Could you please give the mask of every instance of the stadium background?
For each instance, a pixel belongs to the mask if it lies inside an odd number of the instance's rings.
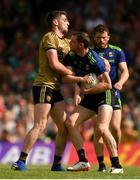
[[[26,134],[32,126],[33,122],[33,108],[31,92],[32,83],[37,71],[38,48],[41,36],[44,32],[43,20],[45,15],[49,10],[56,9],[66,10],[69,14],[70,28],[69,33],[75,30],[78,31],[83,30],[87,31],[92,38],[92,31],[95,26],[99,24],[106,24],[109,28],[111,32],[111,43],[119,46],[125,51],[130,74],[130,78],[125,85],[122,92],[123,105],[122,128],[122,138],[121,145],[119,149],[120,157],[124,165],[136,165],[140,166],[140,35],[139,31],[140,27],[140,1],[134,0],[71,0],[67,1],[63,0],[33,0],[0,0],[0,163],[7,163],[16,160],[18,157],[23,140]],[[49,118],[45,133],[45,135],[40,138],[37,145],[30,154],[29,163],[35,164],[40,162],[42,164],[51,163],[54,147],[54,141],[57,131],[57,129],[51,118]],[[92,122],[89,119],[84,125],[80,127],[81,132],[86,143],[85,145],[89,160],[93,163],[96,163],[96,160],[92,143],[91,141],[93,134]],[[69,142],[64,155],[63,162],[67,163],[71,163],[75,162],[77,157],[73,148]],[[106,162],[108,162],[108,155],[106,151]]]

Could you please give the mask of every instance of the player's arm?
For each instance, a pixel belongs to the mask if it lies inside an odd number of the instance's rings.
[[[55,72],[56,70],[59,74],[64,75],[72,75],[73,73],[71,70],[66,67],[60,62],[59,62],[57,53],[56,49],[50,49],[46,51],[46,54],[48,58],[49,64],[52,70],[53,69]]]
[[[83,94],[81,92],[81,88],[77,85],[79,84],[75,84],[75,89],[74,98],[74,102],[76,106],[79,105],[83,97]]]
[[[121,90],[124,84],[127,80],[129,78],[129,74],[128,69],[126,62],[122,62],[120,63],[119,64],[120,76],[118,82],[117,81],[114,85],[115,89],[120,90]]]
[[[105,65],[106,71],[109,72],[110,72],[111,68],[109,61],[105,58],[101,56],[100,57],[103,61]]]
[[[62,76],[62,82],[65,83],[91,83],[92,79],[91,77],[87,76],[82,77],[78,76],[70,75],[64,75],[66,76]]]
[[[83,82],[83,77],[81,77],[70,75],[64,75],[66,76],[62,76],[62,82],[65,83],[74,83]]]
[[[94,86],[92,88],[86,89],[83,90],[84,94],[92,94],[101,93],[112,88],[112,86],[110,78],[108,73],[106,72],[104,72],[104,73],[98,76],[99,82],[100,83],[98,83]]]

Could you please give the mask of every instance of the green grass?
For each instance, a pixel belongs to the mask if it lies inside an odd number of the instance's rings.
[[[7,165],[0,165],[0,179],[136,179],[140,178],[140,167],[125,167],[124,170],[124,174],[116,174],[118,175],[111,174],[107,172],[105,173],[101,173],[97,172],[97,167],[95,166],[92,167],[90,171],[82,172],[51,172],[50,170],[50,166],[28,166],[28,171],[24,172],[15,171],[11,170],[9,166]]]

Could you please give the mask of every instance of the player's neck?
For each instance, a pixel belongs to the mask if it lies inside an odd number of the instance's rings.
[[[77,55],[83,57],[88,53],[89,49],[87,48],[88,49],[79,50],[81,51],[77,52]]]
[[[107,46],[102,47],[98,46],[94,46],[98,49],[104,49],[108,48],[108,44],[105,45]]]
[[[64,33],[63,33],[58,29],[56,28],[52,30],[56,33],[55,34],[60,38],[63,38],[64,37]]]

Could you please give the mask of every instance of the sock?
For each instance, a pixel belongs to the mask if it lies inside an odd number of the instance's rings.
[[[111,162],[112,166],[113,167],[118,168],[122,168],[122,167],[119,162],[118,156],[116,157],[110,157]]]
[[[61,162],[62,157],[60,156],[55,155],[54,157],[54,161],[53,164],[60,164]]]
[[[97,159],[99,164],[103,164],[104,162],[104,156],[97,156]]]
[[[25,164],[28,154],[24,152],[21,152],[19,159],[20,160],[24,162]]]
[[[79,157],[79,161],[88,162],[87,158],[86,158],[84,149],[81,149],[77,151],[78,157]]]

